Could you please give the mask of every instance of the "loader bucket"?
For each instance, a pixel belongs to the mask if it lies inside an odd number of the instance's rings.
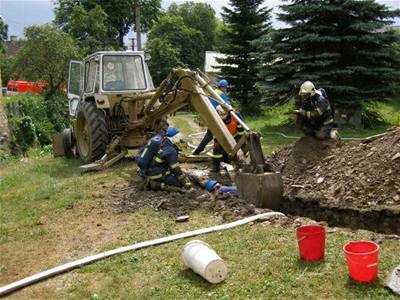
[[[248,173],[238,172],[235,177],[236,185],[240,193],[241,198],[250,203],[254,204],[258,208],[267,208],[275,210],[278,210],[281,206],[283,199],[283,185],[281,175],[280,173],[274,173],[270,172],[259,174]]]

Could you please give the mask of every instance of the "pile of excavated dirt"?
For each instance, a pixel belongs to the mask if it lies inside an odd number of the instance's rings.
[[[347,143],[337,146],[330,142],[320,141],[310,137],[304,137],[292,145],[287,146],[273,156],[272,161],[278,171],[282,172],[284,184],[284,192],[287,199],[318,202],[319,206],[363,210],[389,210],[400,211],[400,128],[391,128],[381,136],[361,141]]]
[[[138,180],[129,183],[127,187],[114,187],[112,194],[114,198],[114,206],[118,212],[135,212],[143,208],[151,208],[164,211],[173,217],[189,214],[193,210],[200,208],[211,210],[218,215],[229,215],[235,217],[241,217],[254,214],[255,210],[254,205],[248,203],[241,199],[228,194],[216,194],[210,193],[199,187],[195,186],[184,193],[161,191],[151,191],[141,190],[141,182]],[[222,175],[214,175],[213,179],[223,184],[229,184],[229,177]],[[200,177],[208,178],[210,176],[208,171],[200,170],[188,170]]]

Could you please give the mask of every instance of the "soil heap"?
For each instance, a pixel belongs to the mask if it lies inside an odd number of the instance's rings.
[[[195,186],[184,193],[161,191],[149,191],[141,189],[142,184],[140,179],[129,183],[128,187],[115,187],[112,192],[114,198],[114,207],[121,212],[135,212],[143,208],[150,208],[164,211],[168,214],[173,217],[189,214],[193,210],[200,208],[213,211],[217,215],[236,217],[241,217],[254,214],[255,210],[254,205],[248,203],[241,199],[226,193],[209,193],[199,186]],[[210,178],[209,170],[189,169],[185,169],[186,173],[191,173],[201,177]],[[212,178],[223,184],[229,184],[230,180],[227,176],[214,174]]]
[[[387,209],[400,211],[400,127],[388,129],[384,134],[360,141],[347,143],[340,146],[335,146],[331,142],[319,141],[310,137],[304,137],[292,145],[287,146],[273,156],[272,161],[277,170],[281,171],[283,176],[285,196],[289,199],[295,199],[305,201],[318,201],[320,206],[346,208],[361,210],[378,210]]]

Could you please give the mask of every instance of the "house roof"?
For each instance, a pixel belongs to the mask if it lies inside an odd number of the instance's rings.
[[[224,64],[218,63],[217,58],[224,58],[228,57],[224,54],[216,51],[206,51],[205,56],[205,62],[204,69],[205,73],[216,73],[220,72],[220,67]]]

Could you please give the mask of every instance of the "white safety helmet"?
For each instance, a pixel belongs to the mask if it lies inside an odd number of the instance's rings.
[[[316,94],[316,90],[314,84],[310,81],[306,81],[301,85],[299,93],[300,96],[310,95],[311,97],[315,95]]]

